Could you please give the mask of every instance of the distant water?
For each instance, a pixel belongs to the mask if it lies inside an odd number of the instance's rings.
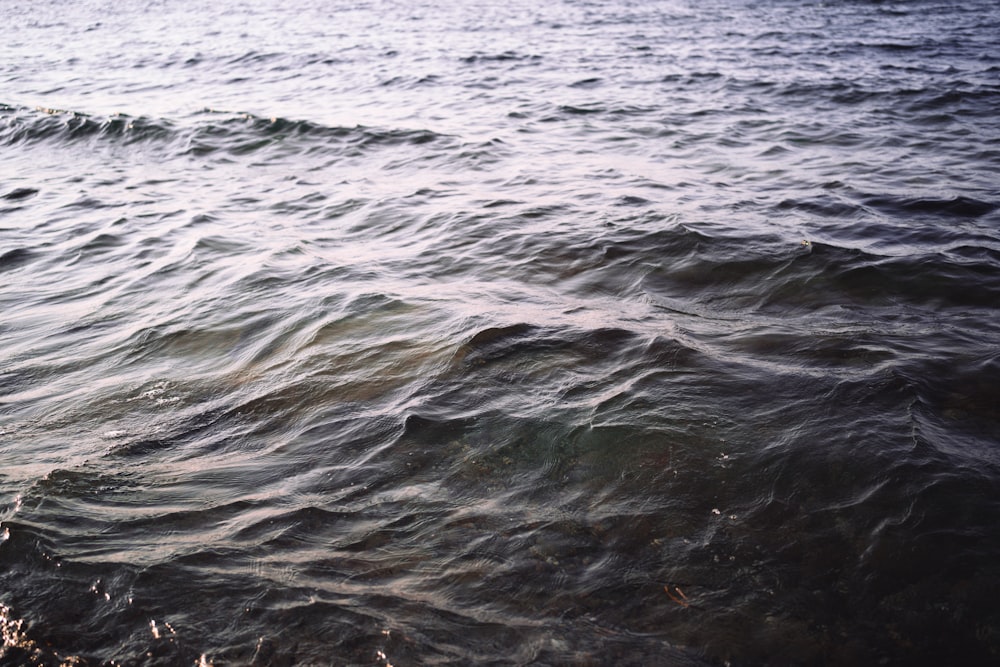
[[[137,2],[7,0],[0,14],[0,665],[978,665],[1000,663],[1000,10],[995,2],[746,0],[583,1],[261,0]]]

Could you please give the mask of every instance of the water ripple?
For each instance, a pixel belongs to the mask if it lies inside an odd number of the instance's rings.
[[[105,12],[95,3],[15,2],[5,24],[0,139],[7,168],[0,180],[0,338],[0,662],[7,664],[768,664],[990,664],[1000,649],[997,613],[998,356],[1000,287],[996,10],[986,3],[923,2],[917,7],[864,3],[739,2],[434,4],[382,0],[331,9],[325,2],[132,5]]]

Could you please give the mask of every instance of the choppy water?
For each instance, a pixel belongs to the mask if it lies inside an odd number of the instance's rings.
[[[416,664],[987,664],[1000,659],[1000,14],[994,3],[777,1],[553,2],[74,2],[13,0],[0,9],[0,603],[1,664],[167,665]]]

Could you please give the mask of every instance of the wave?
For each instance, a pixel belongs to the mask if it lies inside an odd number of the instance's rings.
[[[120,138],[129,142],[170,139],[176,135],[176,130],[169,121],[119,114],[107,117],[93,117],[86,114],[67,110],[44,108],[28,108],[0,105],[0,117],[2,121],[0,132],[0,143],[9,146],[50,140],[75,141],[91,138]]]
[[[500,63],[518,62],[537,63],[542,60],[542,56],[534,54],[524,54],[509,50],[503,52],[490,54],[481,52],[460,58],[460,61],[465,64]]]
[[[979,218],[995,211],[1000,207],[1000,203],[992,202],[964,196],[957,196],[949,198],[942,198],[924,197],[914,198],[887,196],[873,196],[865,199],[864,205],[890,215],[902,215],[906,216],[921,215],[961,218]]]
[[[105,142],[111,144],[157,144],[173,147],[183,153],[205,155],[220,152],[237,155],[250,154],[275,145],[289,146],[300,151],[332,150],[349,154],[361,153],[373,148],[406,144],[417,145],[450,140],[447,136],[425,129],[331,126],[310,121],[204,109],[192,122],[182,123],[169,119],[121,114],[99,116],[68,110],[0,105],[0,145],[13,146],[52,143],[57,145],[84,142]],[[15,199],[22,195],[10,192],[6,198]]]

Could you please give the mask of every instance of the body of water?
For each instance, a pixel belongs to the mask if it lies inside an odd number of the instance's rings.
[[[0,657],[2,665],[591,665],[996,664],[1000,657],[1000,10],[993,2],[747,0],[581,1],[278,0],[201,2],[11,0],[0,8]]]

